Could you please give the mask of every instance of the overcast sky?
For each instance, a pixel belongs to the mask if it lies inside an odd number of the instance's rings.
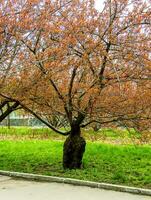
[[[95,2],[95,6],[98,10],[102,10],[104,6],[103,7],[104,0],[95,0],[96,4]]]

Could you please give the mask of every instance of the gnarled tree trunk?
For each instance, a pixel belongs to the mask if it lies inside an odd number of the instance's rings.
[[[76,125],[72,127],[70,135],[69,135],[64,144],[63,155],[63,167],[66,169],[77,169],[81,168],[82,164],[82,160],[85,149],[86,143],[83,137],[81,137],[80,132],[80,127]]]

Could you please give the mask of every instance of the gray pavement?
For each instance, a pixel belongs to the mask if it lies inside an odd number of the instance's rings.
[[[151,197],[147,196],[143,196],[135,195],[127,193],[117,192],[100,189],[85,187],[69,185],[68,184],[54,183],[38,182],[21,180],[17,179],[16,180],[9,177],[4,176],[0,176],[0,200],[78,200],[76,199],[83,200],[151,200]]]

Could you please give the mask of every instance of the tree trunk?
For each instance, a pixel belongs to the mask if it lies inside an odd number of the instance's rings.
[[[80,127],[72,127],[71,132],[71,133],[66,140],[64,144],[63,155],[63,167],[66,169],[78,169],[82,167],[82,161],[83,155],[85,151],[86,142],[85,142],[84,138],[80,136]]]

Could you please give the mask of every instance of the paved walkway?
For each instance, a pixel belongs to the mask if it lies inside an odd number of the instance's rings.
[[[109,191],[105,190],[86,187],[75,186],[71,185],[56,183],[36,182],[20,180],[16,180],[9,177],[1,176],[0,177],[0,200],[78,200],[76,199],[83,200],[151,200],[151,197],[135,195],[119,192]]]

